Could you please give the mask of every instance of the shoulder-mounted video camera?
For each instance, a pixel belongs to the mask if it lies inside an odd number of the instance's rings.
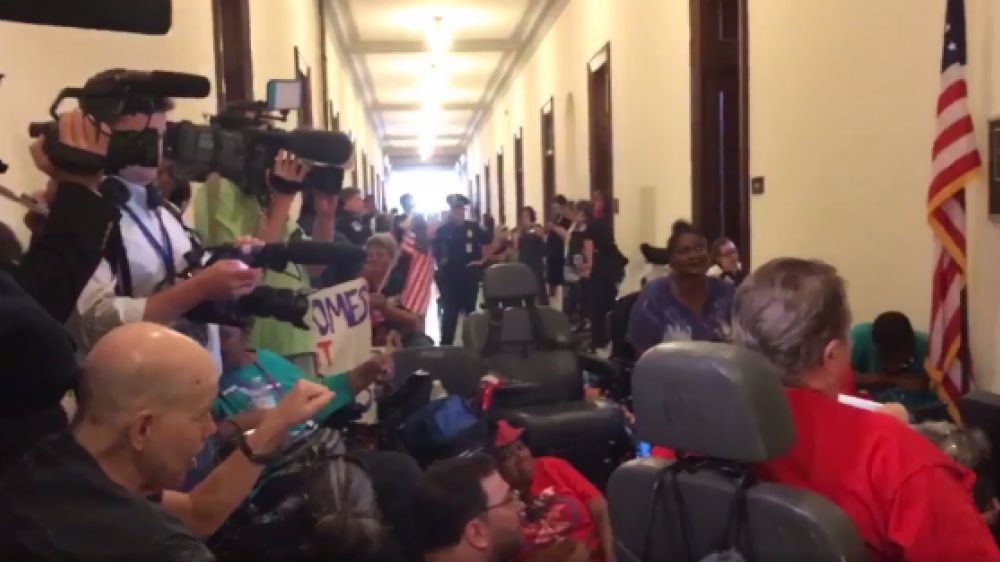
[[[139,131],[111,131],[107,153],[103,156],[62,144],[59,140],[57,120],[59,107],[68,97],[77,99],[83,112],[97,122],[106,124],[120,116],[132,114],[151,114],[168,110],[170,98],[204,98],[211,92],[209,79],[199,75],[161,71],[140,71],[113,69],[96,74],[81,88],[69,87],[61,90],[49,108],[53,121],[29,124],[29,133],[32,137],[45,136],[43,149],[54,166],[70,172],[89,174],[100,172],[114,173],[127,166],[158,167],[160,158],[160,140],[158,131],[149,127]]]
[[[280,150],[286,150],[312,166],[303,183],[322,192],[335,193],[341,189],[345,170],[353,154],[353,142],[345,133],[322,130],[305,130],[287,131],[274,127],[275,123],[285,121],[289,111],[301,105],[301,82],[296,80],[270,80],[268,84],[267,102],[239,102],[232,104],[217,116],[210,117],[208,125],[198,125],[188,121],[168,124],[165,146],[165,154],[184,175],[195,181],[204,181],[210,173],[217,173],[248,191],[266,199],[269,188],[266,182],[266,172],[273,167],[275,157]],[[302,186],[275,182],[273,187],[278,191],[293,193]]]

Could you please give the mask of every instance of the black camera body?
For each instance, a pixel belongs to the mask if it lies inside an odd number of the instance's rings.
[[[275,288],[267,286],[259,286],[246,296],[230,301],[205,301],[186,313],[184,317],[193,322],[218,324],[232,326],[243,326],[246,317],[257,317],[270,318],[289,323],[301,329],[308,329],[304,319],[309,310],[309,292]]]
[[[289,263],[333,266],[359,274],[366,256],[365,250],[350,244],[310,241],[297,241],[246,247],[222,246],[196,250],[186,257],[191,264],[200,264],[206,252],[209,256],[206,266],[223,259],[238,259],[249,267],[285,271]],[[307,329],[304,319],[309,310],[309,295],[313,291],[301,291],[260,286],[248,295],[232,301],[203,302],[184,316],[194,322],[239,326],[247,316],[268,317],[289,323],[302,329]]]
[[[190,74],[161,71],[112,70],[103,72],[92,78],[81,88],[63,88],[49,108],[53,121],[30,123],[29,134],[33,138],[44,135],[43,150],[55,167],[74,173],[91,174],[100,172],[114,173],[128,166],[157,167],[160,161],[160,140],[158,131],[149,128],[139,131],[111,131],[107,153],[103,156],[65,145],[60,142],[57,123],[59,106],[67,98],[76,98],[85,113],[98,123],[110,124],[106,116],[138,113],[152,114],[160,110],[156,101],[171,98],[204,98],[210,93],[210,83],[206,77]]]
[[[353,144],[348,136],[340,132],[317,130],[286,131],[273,127],[269,122],[283,119],[266,113],[262,102],[246,106],[229,107],[222,115],[211,118],[209,125],[199,125],[186,121],[169,123],[164,145],[166,158],[170,159],[181,173],[195,181],[205,181],[209,174],[216,173],[264,199],[268,194],[267,171],[273,167],[275,157],[282,149],[311,164],[311,169],[303,184],[327,193],[339,192],[343,184],[344,170],[353,155]],[[292,193],[301,188],[300,184],[274,182],[276,190]]]

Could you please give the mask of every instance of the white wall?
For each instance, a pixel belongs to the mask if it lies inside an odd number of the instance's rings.
[[[267,80],[273,78],[293,78],[295,70],[293,48],[297,46],[304,62],[312,71],[312,90],[313,122],[315,126],[322,126],[327,99],[333,99],[335,108],[340,110],[340,129],[353,132],[357,150],[359,179],[361,183],[361,150],[367,154],[369,164],[374,162],[379,170],[381,159],[381,149],[356,91],[342,62],[329,30],[326,37],[321,37],[319,0],[253,0],[250,4],[251,42],[255,93],[258,98],[264,97]],[[327,96],[324,100],[323,76],[322,41],[326,42],[326,55]]]
[[[0,22],[0,72],[7,75],[0,84],[0,158],[10,163],[10,172],[0,177],[0,183],[18,192],[32,192],[44,188],[44,176],[34,168],[27,151],[29,140],[27,129],[29,122],[48,120],[48,107],[62,87],[82,85],[88,77],[101,70],[115,67],[143,70],[166,70],[190,72],[214,77],[215,67],[213,51],[211,2],[204,0],[174,0],[173,28],[167,36],[145,36],[120,33],[70,29]],[[214,112],[216,100],[214,92],[204,100],[178,100],[176,116],[199,121],[203,113]],[[15,228],[22,237],[26,234],[22,224],[23,210],[4,199],[0,199],[0,220]]]
[[[925,219],[945,1],[797,0],[793,2],[749,1],[749,120],[751,176],[766,176],[767,192],[751,201],[752,252],[755,266],[774,257],[791,255],[824,259],[837,266],[847,280],[856,319],[865,320],[886,309],[901,309],[921,328],[928,326],[932,241]],[[663,242],[672,221],[691,213],[689,3],[654,0],[571,0],[479,131],[467,154],[471,170],[481,170],[484,156],[494,165],[497,147],[504,146],[508,221],[513,215],[512,130],[524,124],[526,201],[537,207],[541,201],[538,110],[549,96],[555,96],[558,191],[572,197],[585,197],[589,186],[585,63],[607,40],[611,42],[615,190],[622,208],[616,236],[635,266],[640,241]],[[968,189],[969,287],[973,357],[980,383],[999,391],[998,307],[1000,228],[987,217],[985,185],[979,180]],[[988,0],[968,0],[970,104],[984,149],[986,117],[1000,115],[1000,32],[1000,8]],[[567,97],[573,98],[573,115],[567,115]]]
[[[812,1],[769,4],[750,13],[750,120],[751,174],[767,176],[768,194],[753,199],[751,220],[755,263],[781,255],[815,256],[835,264],[847,279],[856,319],[865,320],[888,308],[902,310],[922,329],[929,324],[931,278],[933,263],[932,235],[926,224],[926,195],[929,182],[945,3],[887,0],[874,4],[860,0],[834,2]],[[967,188],[970,326],[973,361],[980,384],[1000,391],[994,355],[1000,270],[995,253],[1000,238],[1000,230],[987,216],[985,183],[980,179]],[[970,106],[984,150],[986,118],[1000,111],[996,93],[998,50],[995,22],[1000,15],[996,6],[986,0],[967,0]]]
[[[44,176],[35,170],[27,153],[29,122],[47,120],[48,109],[58,90],[66,86],[80,86],[90,76],[100,70],[118,67],[143,70],[171,70],[200,74],[215,79],[211,0],[174,0],[173,27],[167,36],[150,36],[48,27],[0,22],[0,73],[7,74],[0,86],[0,158],[10,163],[10,171],[0,178],[0,183],[18,192],[33,192],[44,187]],[[250,4],[251,45],[255,98],[264,99],[268,78],[294,78],[293,46],[298,46],[305,62],[312,70],[313,123],[322,126],[324,111],[322,59],[318,0],[253,0]],[[334,45],[327,40],[327,75],[330,79],[329,96],[341,110],[341,127],[354,132],[357,146],[368,154],[370,162],[381,162],[380,147]],[[207,98],[200,100],[178,100],[174,117],[202,121],[203,115],[215,113],[217,99],[214,91]],[[22,224],[23,210],[4,199],[0,199],[0,220],[14,227],[24,241],[27,234]],[[292,116],[290,127],[298,122]]]
[[[632,274],[643,265],[637,247],[644,240],[663,241],[673,219],[690,214],[690,134],[689,113],[687,3],[640,0],[618,3],[605,0],[571,0],[495,106],[483,127],[478,131],[468,153],[469,170],[481,174],[484,157],[491,163],[494,209],[497,204],[496,151],[503,146],[507,221],[515,220],[513,132],[524,126],[525,202],[538,210],[542,208],[540,129],[540,109],[551,96],[554,100],[556,147],[556,191],[572,199],[587,198],[590,190],[587,85],[586,63],[610,40],[611,46],[612,98],[615,190],[623,220],[617,222],[616,233],[621,249],[630,257]],[[627,285],[636,286],[636,275],[631,275]]]

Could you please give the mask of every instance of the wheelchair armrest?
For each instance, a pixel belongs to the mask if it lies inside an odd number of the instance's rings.
[[[578,352],[577,356],[579,363],[581,369],[599,376],[603,380],[608,381],[615,380],[620,376],[621,370],[617,364],[610,360],[591,353],[582,352]]]
[[[628,365],[618,361],[606,359],[589,353],[578,353],[577,356],[581,369],[597,376],[597,385],[609,397],[618,402],[625,404],[631,404],[631,370]]]

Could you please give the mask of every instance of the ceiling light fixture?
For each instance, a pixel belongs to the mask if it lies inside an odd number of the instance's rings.
[[[445,27],[442,16],[435,16],[431,28],[427,31],[426,42],[427,46],[430,52],[435,53],[443,53],[449,51],[452,45],[452,39],[450,31]]]
[[[433,138],[421,139],[418,149],[419,158],[423,161],[427,161],[433,156],[435,148],[435,142]]]

